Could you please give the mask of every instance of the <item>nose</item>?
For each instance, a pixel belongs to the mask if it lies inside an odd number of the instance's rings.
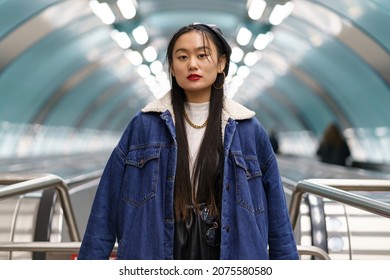
[[[190,70],[194,70],[198,69],[198,67],[197,62],[195,57],[191,57],[189,60],[189,68]]]

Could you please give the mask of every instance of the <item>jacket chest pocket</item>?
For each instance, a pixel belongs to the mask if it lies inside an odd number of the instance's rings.
[[[137,149],[129,151],[125,162],[126,166],[123,190],[123,198],[126,202],[135,207],[139,207],[148,202],[156,196],[158,183],[159,173],[160,147],[146,147],[148,148]]]
[[[263,202],[265,194],[263,187],[262,180],[262,174],[259,163],[256,157],[252,156],[234,155],[235,178],[237,205],[245,209],[251,213],[257,215],[263,213],[264,209]]]

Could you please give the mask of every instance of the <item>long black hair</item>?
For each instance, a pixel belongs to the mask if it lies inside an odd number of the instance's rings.
[[[173,51],[175,43],[180,36],[188,32],[195,30],[201,32],[205,42],[210,40],[216,45],[218,52],[218,60],[225,55],[226,61],[223,73],[219,73],[211,89],[208,122],[203,140],[201,144],[197,160],[195,164],[193,178],[194,182],[190,180],[189,159],[189,149],[184,120],[184,104],[187,100],[184,91],[178,84],[171,72],[171,78],[172,90],[171,88],[172,102],[175,118],[176,135],[178,147],[177,170],[176,168],[174,199],[175,216],[176,220],[185,220],[188,216],[188,206],[193,204],[193,199],[196,207],[200,203],[206,203],[210,206],[211,214],[215,215],[220,212],[220,202],[222,186],[223,162],[223,154],[222,131],[221,122],[224,90],[223,85],[228,74],[231,51],[231,48],[224,38],[220,29],[212,25],[195,23],[181,28],[174,34],[169,43],[167,49],[167,56],[170,72],[173,60]],[[193,183],[198,181],[198,192],[195,196]]]

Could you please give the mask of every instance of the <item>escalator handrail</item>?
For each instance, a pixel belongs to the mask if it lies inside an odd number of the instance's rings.
[[[101,179],[100,178],[103,172],[103,169],[99,169],[88,173],[83,174],[67,179],[64,180],[64,182],[68,185],[69,189],[71,189],[75,188],[80,185],[90,182],[93,180],[97,179]]]
[[[0,200],[3,199],[16,196],[47,189],[51,188],[55,188],[59,195],[60,201],[69,230],[69,234],[72,241],[80,241],[80,237],[75,218],[74,212],[71,203],[69,194],[68,187],[64,179],[56,175],[50,174],[46,174],[44,175],[40,175],[41,177],[36,178],[37,175],[30,175],[34,179],[27,180],[27,175],[19,176],[21,175],[15,175],[14,178],[17,183],[5,186],[0,188]],[[9,183],[14,176],[10,175],[3,181],[0,180],[0,184]]]
[[[354,180],[344,179],[307,179],[298,182],[293,188],[289,212],[292,225],[295,229],[300,209],[300,203],[303,194],[308,193],[316,195],[367,211],[371,213],[390,218],[390,204],[379,201],[350,192],[348,191],[390,191],[390,180],[364,179]],[[291,189],[291,181],[282,178],[283,182]]]
[[[82,242],[47,242],[11,242],[13,243],[5,242],[0,242],[0,251],[21,251],[44,252],[53,252],[57,253],[60,252],[64,252],[71,253],[78,252]],[[323,260],[330,260],[329,255],[325,251],[320,248],[313,246],[302,246],[298,245],[297,247],[299,255],[311,255]],[[113,253],[117,252],[118,246],[116,242],[113,249]]]
[[[69,229],[69,234],[72,241],[80,241],[80,236],[77,227],[73,210],[71,203],[67,185],[64,180],[60,177],[56,175],[51,174],[47,174],[41,177],[13,184],[0,188],[0,199],[7,198],[47,189],[54,187],[58,192],[62,208],[64,213],[65,219],[68,225]]]

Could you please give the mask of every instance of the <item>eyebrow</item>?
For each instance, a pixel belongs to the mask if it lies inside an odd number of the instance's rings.
[[[201,46],[203,47],[198,47],[194,49],[197,50],[202,50],[206,49],[210,51],[211,51],[211,48],[207,46]],[[186,52],[189,50],[184,48],[180,48],[176,50],[175,53],[179,52],[181,51]]]

